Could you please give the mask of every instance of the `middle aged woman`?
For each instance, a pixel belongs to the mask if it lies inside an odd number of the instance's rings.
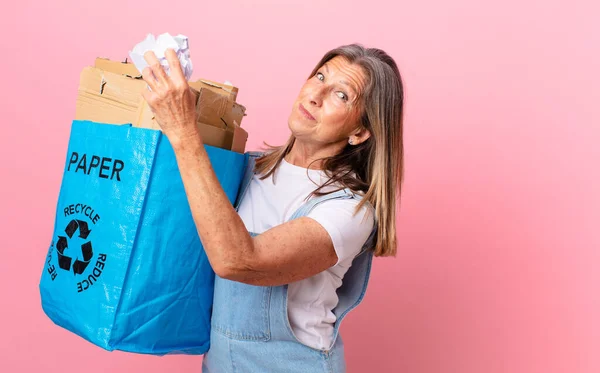
[[[348,312],[359,304],[366,290],[373,256],[390,256],[396,253],[395,210],[400,191],[403,167],[402,123],[403,89],[400,74],[394,60],[381,50],[353,44],[337,48],[326,53],[302,87],[288,121],[291,135],[286,145],[271,148],[266,154],[254,154],[251,160],[252,171],[238,199],[237,211],[228,200],[213,171],[195,122],[194,96],[186,82],[174,51],[167,51],[171,76],[167,76],[152,52],[144,55],[150,67],[143,71],[143,77],[152,90],[143,93],[163,131],[172,144],[198,232],[211,265],[217,274],[211,332],[211,346],[203,361],[203,372],[265,372],[345,372],[344,344],[338,335],[340,322]]]

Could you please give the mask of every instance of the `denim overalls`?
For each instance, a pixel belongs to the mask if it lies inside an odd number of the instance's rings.
[[[248,285],[216,277],[213,309],[212,316],[210,349],[203,359],[202,373],[341,373],[346,371],[343,344],[339,332],[340,323],[347,313],[356,307],[362,300],[367,287],[373,255],[371,251],[366,250],[374,236],[374,229],[361,252],[355,259],[343,279],[343,284],[337,291],[339,303],[333,311],[337,319],[334,325],[333,344],[329,350],[318,350],[307,346],[298,341],[293,333],[288,319],[287,300],[287,285],[270,287]],[[347,190],[341,190],[327,195],[310,199],[293,214],[290,220],[304,216],[316,205],[330,199],[339,198],[361,198]],[[261,153],[251,153],[240,196],[243,197],[252,177],[255,159]]]

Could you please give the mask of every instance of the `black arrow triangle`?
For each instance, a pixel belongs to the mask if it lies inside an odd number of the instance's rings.
[[[87,242],[82,245],[83,262],[78,259],[73,263],[73,269],[74,275],[77,274],[81,274],[84,272],[88,265],[93,255],[92,246],[91,242]]]
[[[91,242],[87,242],[82,245],[82,252],[84,261],[88,262],[89,261],[90,261],[93,255],[92,245]]]
[[[65,231],[69,238],[72,238],[73,235],[76,230],[77,230],[78,226],[77,221],[75,220],[71,220],[67,226],[65,230]]]
[[[57,251],[61,254],[63,254],[65,249],[68,248],[68,243],[66,237],[62,236],[59,236],[59,239],[57,243]]]
[[[79,230],[80,234],[79,237],[85,239],[86,239],[91,231],[88,226],[87,222],[81,220],[77,220],[77,222],[79,226]]]
[[[70,270],[71,264],[72,259],[70,257],[63,255],[64,251],[68,248],[68,243],[66,237],[62,236],[59,236],[59,239],[57,243],[58,261],[59,267],[65,270]]]
[[[74,275],[78,274],[82,274],[87,266],[88,263],[87,262],[83,262],[77,259],[73,264],[73,271]]]

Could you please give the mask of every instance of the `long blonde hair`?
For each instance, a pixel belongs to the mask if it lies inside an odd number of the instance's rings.
[[[361,125],[371,133],[370,138],[358,145],[347,145],[339,154],[323,159],[323,169],[329,177],[328,182],[314,190],[313,195],[320,195],[323,187],[333,184],[340,185],[353,191],[364,193],[364,197],[356,208],[357,212],[367,201],[374,207],[377,226],[376,242],[372,249],[376,256],[395,256],[397,243],[396,234],[396,204],[399,203],[403,176],[403,83],[396,63],[389,55],[380,49],[363,47],[357,44],[351,44],[334,49],[326,53],[312,72],[309,79],[327,62],[337,56],[343,57],[349,62],[360,66],[366,75],[368,82],[362,95],[364,111],[361,118]],[[295,140],[293,134],[284,145],[275,147],[267,145],[270,151],[265,155],[257,160],[255,170],[263,179],[270,176],[293,147]]]

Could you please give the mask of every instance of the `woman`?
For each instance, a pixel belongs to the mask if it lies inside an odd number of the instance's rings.
[[[173,146],[190,205],[204,249],[216,274],[210,350],[204,358],[203,372],[345,372],[343,342],[338,336],[339,325],[344,316],[362,300],[368,279],[372,257],[396,255],[395,207],[401,184],[403,156],[402,133],[403,88],[397,65],[384,51],[349,44],[326,53],[303,86],[287,121],[292,134],[286,145],[273,148],[265,156],[255,155],[254,175],[243,188],[237,212],[228,200],[213,171],[195,123],[194,97],[187,84],[174,51],[166,52],[172,74],[168,77],[151,51],[145,57],[149,65],[142,74],[151,89],[144,95],[164,133]]]

